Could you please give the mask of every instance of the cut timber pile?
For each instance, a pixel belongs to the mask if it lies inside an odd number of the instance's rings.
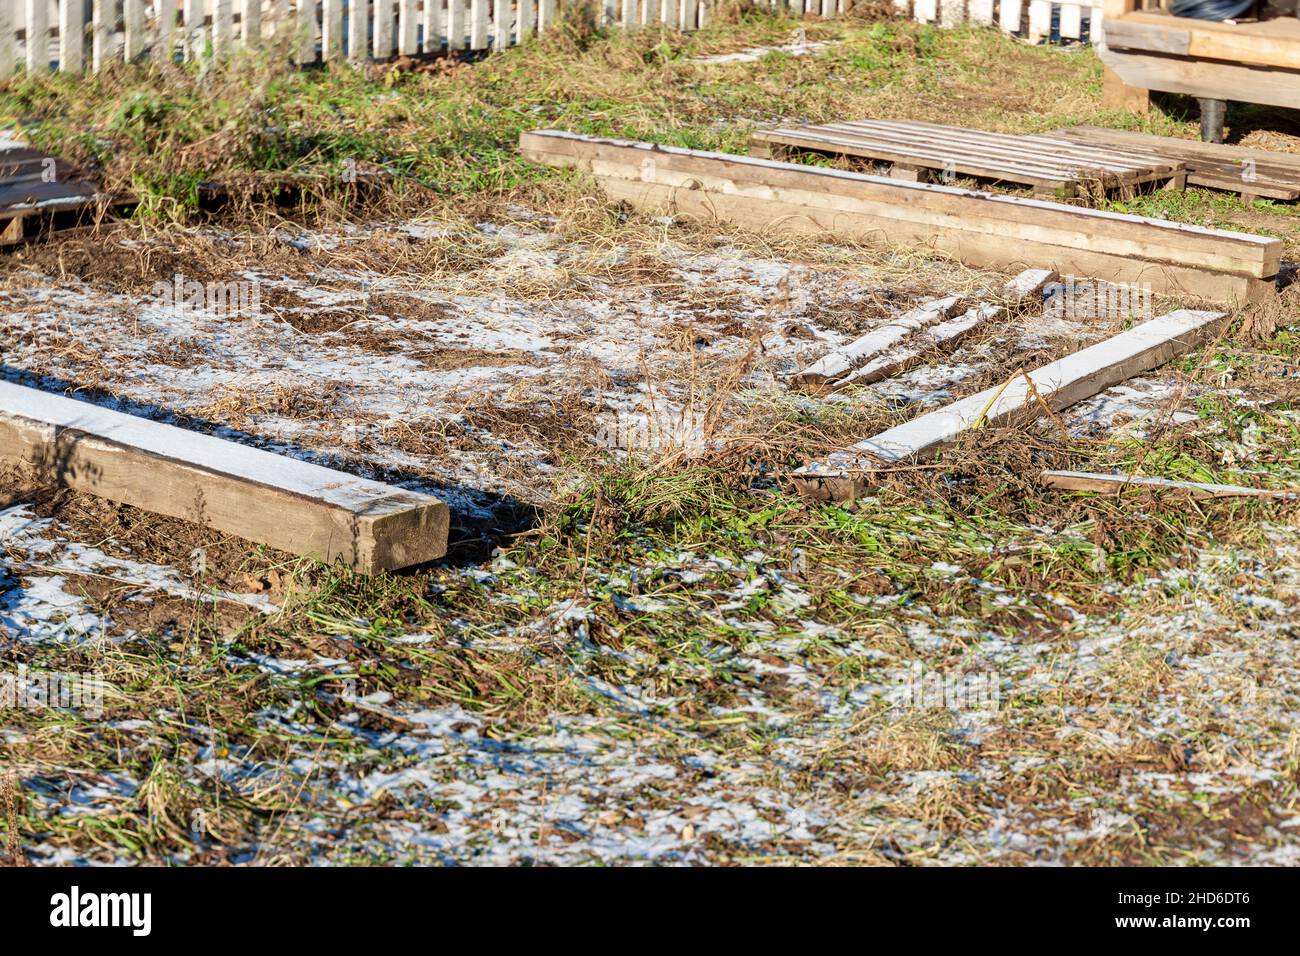
[[[809,152],[892,164],[892,177],[916,180],[920,174],[934,172],[1033,187],[1035,194],[1065,198],[1088,194],[1131,196],[1145,186],[1160,184],[1182,188],[1184,173],[1182,164],[1145,151],[1073,143],[1065,139],[1000,133],[913,121],[863,120],[782,128],[758,131],[751,136],[751,155],[782,159]]]
[[[823,462],[809,464],[794,474],[801,491],[817,499],[842,501],[856,498],[869,486],[872,473],[921,457],[958,438],[964,431],[981,426],[1002,427],[1023,423],[1049,411],[1056,412],[1189,351],[1218,334],[1229,320],[1225,312],[1177,311],[1142,324],[1029,373],[1020,372],[1004,383],[908,421],[833,455]]]
[[[97,205],[99,197],[95,186],[81,179],[69,165],[13,140],[0,137],[0,246],[11,245],[21,241],[28,233],[27,225],[32,218],[40,217],[53,222],[56,214],[74,214],[89,211]]]
[[[1088,126],[1056,131],[1053,135],[1082,144],[1139,149],[1183,163],[1187,167],[1187,184],[1242,194],[1243,199],[1266,198],[1289,201],[1300,198],[1300,154],[1261,150]]]
[[[927,302],[827,355],[791,378],[791,383],[817,394],[853,385],[867,385],[901,373],[932,357],[952,350],[973,332],[1006,312],[1006,306],[985,302],[957,315],[965,301],[957,295]],[[1003,287],[1003,298],[1016,307],[1042,291],[1046,285],[1058,277],[1050,270],[1026,270]]]
[[[1127,490],[1165,491],[1177,493],[1196,498],[1217,498],[1248,497],[1293,500],[1300,500],[1300,492],[1287,490],[1255,488],[1244,486],[1173,480],[1155,477],[1058,471],[1044,471],[1041,476],[1045,486],[1059,490],[1106,493],[1116,495]]]
[[[1280,240],[1035,200],[760,159],[546,131],[521,134],[521,150],[528,159],[557,166],[578,168],[592,173],[612,199],[624,200],[641,209],[710,217],[758,231],[783,230],[818,235],[832,234],[879,245],[905,244],[956,257],[969,265],[1015,271],[1034,265],[1051,268],[1063,275],[1087,276],[1110,282],[1148,283],[1154,293],[1194,296],[1217,302],[1242,304],[1273,294],[1281,253]]]
[[[36,481],[89,493],[157,513],[190,521],[289,552],[331,563],[337,560],[365,573],[408,566],[439,558],[446,552],[449,526],[448,507],[438,499],[250,447],[18,385],[0,382],[0,464]]]

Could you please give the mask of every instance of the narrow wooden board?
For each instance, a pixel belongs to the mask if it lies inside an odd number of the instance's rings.
[[[1047,487],[1065,491],[1090,492],[1118,495],[1125,491],[1137,489],[1176,492],[1197,498],[1217,498],[1248,497],[1293,500],[1300,500],[1300,491],[1294,490],[1262,489],[1245,486],[1175,480],[1154,477],[1045,470],[1040,477]]]
[[[903,341],[915,332],[929,325],[952,316],[965,307],[965,299],[958,294],[931,300],[834,350],[791,378],[791,383],[796,385],[815,386],[834,381],[849,374],[868,360]]]
[[[1300,108],[1300,70],[1176,56],[1103,47],[1098,50],[1102,60],[1127,86],[1215,99],[1240,99],[1248,102],[1294,109]]]
[[[1187,184],[1234,192],[1245,192],[1268,198],[1291,200],[1300,198],[1300,155],[1131,132],[1084,125],[1069,129],[1056,131],[1053,135],[1087,144],[1142,148],[1182,162],[1187,167]],[[1253,164],[1253,179],[1244,179],[1246,164]]]
[[[1032,266],[1049,267],[1062,274],[1094,277],[1110,282],[1144,282],[1157,292],[1238,304],[1263,299],[1274,292],[1282,245],[1279,240],[1036,200],[763,159],[546,131],[521,134],[521,150],[530,160],[592,172],[612,199],[627,201],[638,208],[714,218],[761,231],[776,229],[817,235],[834,234],[877,245],[901,244],[952,256],[970,265],[1016,271]]]
[[[1006,283],[1002,291],[1003,303],[981,303],[954,318],[923,328],[901,348],[877,356],[862,363],[855,371],[837,380],[830,386],[833,390],[870,384],[898,375],[931,359],[951,352],[971,334],[1007,314],[1008,307],[1019,308],[1037,295],[1041,305],[1041,295],[1045,287],[1059,278],[1053,270],[1026,270]]]
[[[0,462],[32,478],[193,522],[283,550],[332,563],[339,560],[365,574],[434,560],[447,552],[449,508],[439,499],[206,435],[18,385],[0,382]]]
[[[1032,420],[1048,410],[1056,412],[1196,348],[1219,333],[1229,321],[1227,313],[1183,310],[1150,320],[1078,352],[929,413],[920,416],[798,470],[793,477],[801,492],[817,499],[843,501],[857,497],[871,484],[871,473],[927,456],[976,426],[1008,427]]]

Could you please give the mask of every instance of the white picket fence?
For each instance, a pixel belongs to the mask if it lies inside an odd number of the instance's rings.
[[[558,0],[0,0],[0,80],[24,66],[29,70],[97,71],[112,61],[134,61],[147,57],[191,60],[210,55],[221,56],[239,46],[274,38],[288,39],[296,62],[385,59],[402,54],[436,53],[446,49],[482,51],[515,45],[555,24]],[[946,26],[968,22],[998,27],[1029,40],[1087,41],[1101,18],[1101,8],[1036,0],[893,0],[901,16]],[[667,24],[684,31],[697,29],[707,21],[710,0],[599,0],[601,24],[625,26]],[[786,8],[796,15],[834,17],[843,11],[847,0],[758,0],[770,8]]]
[[[0,80],[24,65],[30,70],[57,69],[76,73],[122,59],[133,61],[148,56],[193,59],[211,54],[217,57],[239,46],[276,37],[288,37],[297,63],[339,60],[387,59],[400,54],[436,53],[445,49],[476,50],[501,49],[521,42],[554,24],[559,0],[0,0]],[[666,23],[684,31],[697,29],[707,18],[708,0],[600,0],[602,25],[632,26]],[[835,16],[842,0],[791,0],[800,11]]]
[[[1053,3],[1048,0],[894,0],[894,6],[903,17],[947,27],[967,23],[996,27],[1004,32],[1021,37],[1030,42],[1092,42],[1100,32],[1102,9],[1101,4]]]

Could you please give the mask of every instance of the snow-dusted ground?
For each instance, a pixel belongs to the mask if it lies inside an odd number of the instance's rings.
[[[649,554],[618,570],[592,568],[587,599],[555,603],[515,623],[515,613],[533,590],[506,556],[452,573],[501,612],[497,621],[387,634],[394,648],[483,652],[556,673],[600,706],[552,716],[543,727],[503,730],[462,705],[427,707],[384,693],[334,699],[340,715],[323,736],[295,682],[251,719],[291,745],[273,761],[254,748],[227,747],[199,713],[183,716],[196,752],[176,769],[198,791],[218,780],[241,795],[289,790],[299,802],[273,852],[299,848],[316,862],[358,859],[489,862],[680,861],[759,858],[856,861],[1057,862],[1100,858],[1104,848],[1163,838],[1185,850],[1185,862],[1300,862],[1300,822],[1286,796],[1300,753],[1293,726],[1300,687],[1292,619],[1298,587],[1295,529],[1271,528],[1268,560],[1231,547],[1204,552],[1197,568],[1115,594],[1120,611],[1084,613],[1049,595],[1033,602],[936,561],[932,574],[986,589],[992,607],[1018,611],[1023,628],[952,617],[896,594],[857,595],[862,622],[827,624],[801,572],[767,555]],[[497,253],[473,274],[425,275],[339,265],[350,244],[372,240],[370,230],[289,236],[303,261],[293,275],[240,261],[227,279],[258,284],[261,304],[236,314],[207,314],[14,265],[0,289],[6,375],[21,381],[84,387],[137,414],[192,417],[224,436],[390,478],[443,495],[460,515],[490,518],[499,495],[543,502],[572,475],[554,435],[600,450],[599,435],[663,409],[687,410],[739,363],[749,402],[783,391],[783,376],[944,288],[938,271],[917,276],[902,296],[872,268],[765,260],[720,238],[707,253],[676,244],[667,231],[645,274],[626,271],[645,250],[581,246],[535,222],[477,226]],[[198,592],[183,570],[111,555],[20,503],[0,512],[0,633],[26,647],[123,642],[133,634],[74,583],[87,575],[109,581],[133,607],[167,596],[203,605],[226,601],[273,619],[278,605],[266,593]],[[707,651],[733,678],[738,699],[685,715],[686,700],[653,683],[618,683],[610,674],[654,672],[653,654],[592,636],[631,617],[678,614],[730,635]],[[1105,325],[1030,319],[859,395],[801,402],[945,402],[1014,349],[1096,340]],[[15,763],[39,815],[66,819],[110,816],[145,801],[146,782],[128,772],[70,773]],[[1068,419],[1077,434],[1139,428],[1156,413],[1187,422],[1191,398],[1159,371],[1084,402]],[[219,648],[226,666],[275,682],[356,673],[378,656],[372,646],[341,638],[330,652],[273,656]],[[914,708],[916,662],[950,675],[994,676],[999,706]],[[121,748],[143,750],[182,717],[169,706],[110,727]],[[129,859],[128,850],[74,851],[57,841],[27,847],[36,862]],[[1225,799],[1250,800],[1253,820],[1199,825]],[[442,223],[381,227],[416,244],[446,234]],[[1187,830],[1149,834],[1141,821],[1156,808]],[[2,747],[20,753],[32,730],[0,730]],[[241,859],[265,861],[267,849],[249,842]],[[962,279],[993,290],[1001,276]],[[1042,542],[1055,541],[1066,529],[1043,527]],[[299,330],[325,316],[331,331]],[[1153,669],[1135,683],[1134,661]]]

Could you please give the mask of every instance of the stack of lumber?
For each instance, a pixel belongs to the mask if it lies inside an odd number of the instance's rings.
[[[643,210],[708,217],[758,231],[780,230],[817,235],[834,235],[876,245],[904,245],[954,257],[968,265],[1015,271],[1031,266],[1113,282],[1147,283],[1152,292],[1236,304],[1260,300],[1274,293],[1282,248],[1281,240],[1036,200],[736,155],[713,153],[551,131],[522,133],[521,152],[534,161],[591,172],[609,196]]]
[[[0,465],[27,480],[93,494],[160,514],[180,518],[289,552],[331,563],[338,561],[366,573],[424,563],[446,554],[450,512],[439,499],[210,436],[15,384],[0,382]]]
[[[1156,318],[1031,372],[1017,372],[1004,383],[922,415],[796,471],[794,478],[801,492],[820,500],[846,501],[860,496],[872,483],[874,473],[928,456],[973,428],[1015,426],[1050,412],[1054,413],[1187,352],[1218,335],[1230,318],[1225,313],[1183,310]]]
[[[1300,154],[1254,149],[1082,125],[1074,128],[1057,131],[1052,135],[1082,144],[1104,147],[1140,149],[1186,165],[1186,184],[1224,191],[1241,193],[1243,200],[1265,198],[1290,201],[1300,198]]]
[[[807,152],[892,164],[891,177],[916,180],[924,172],[1030,186],[1036,194],[1066,199],[1084,194],[1129,196],[1156,183],[1181,189],[1184,172],[1181,163],[1133,148],[1115,149],[1106,146],[1084,145],[1059,138],[1006,134],[914,121],[864,120],[777,128],[755,132],[751,138],[751,155],[781,159]]]

